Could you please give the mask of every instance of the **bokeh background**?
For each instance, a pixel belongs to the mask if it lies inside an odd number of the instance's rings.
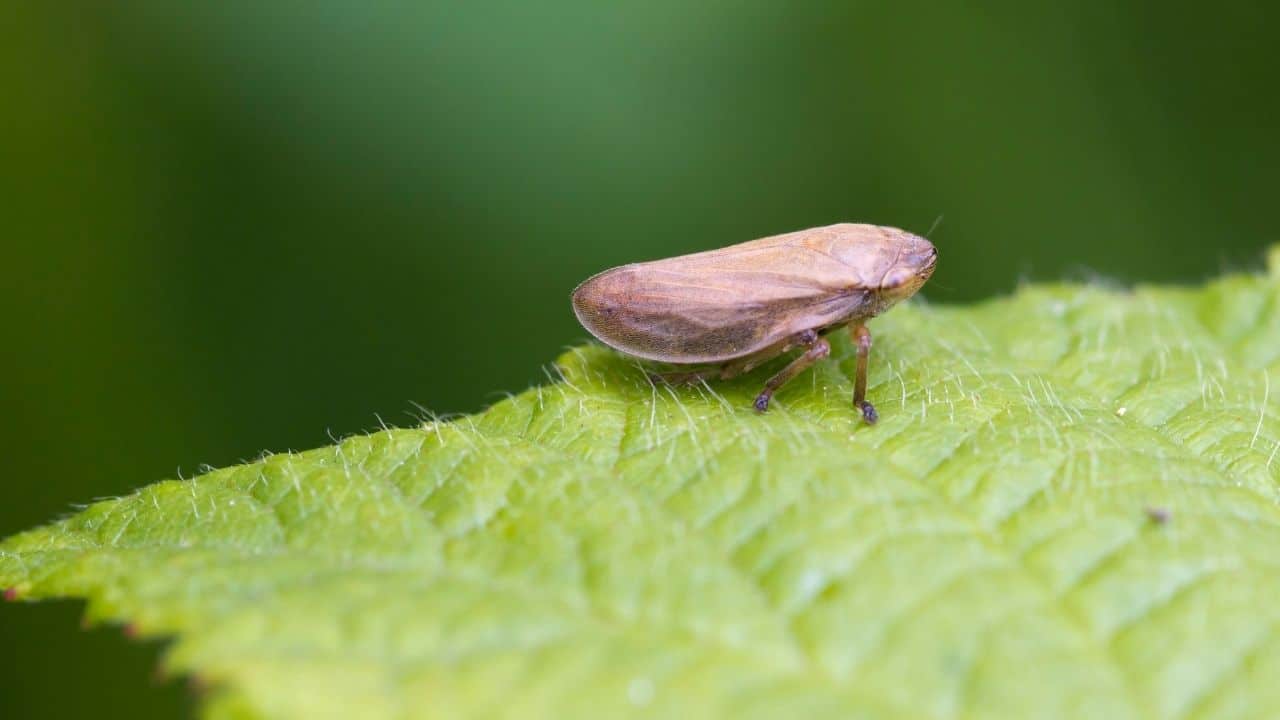
[[[380,423],[409,425],[417,414],[469,412],[544,379],[542,368],[564,348],[586,338],[569,311],[568,293],[586,275],[611,265],[707,248],[835,221],[861,220],[932,232],[943,261],[926,294],[934,302],[964,302],[1010,291],[1024,280],[1103,277],[1113,281],[1196,281],[1224,270],[1253,268],[1277,234],[1279,4],[1248,2],[772,2],[753,0],[442,2],[14,2],[0,10],[0,321],[1,536],[69,512],[75,504],[274,451],[309,448]],[[159,645],[125,642],[115,630],[80,630],[78,602],[0,607],[0,713],[7,717],[74,717],[105,709],[147,717],[184,716],[193,706],[183,685],[152,680]]]

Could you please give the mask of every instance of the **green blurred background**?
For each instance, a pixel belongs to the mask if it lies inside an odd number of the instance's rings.
[[[943,262],[926,295],[953,303],[1009,291],[1022,280],[1102,277],[1118,281],[1194,281],[1227,269],[1257,267],[1261,248],[1276,240],[1278,4],[1219,2],[656,2],[179,2],[9,2],[0,13],[0,172],[3,437],[0,536],[69,512],[78,503],[278,450],[310,448],[373,426],[414,423],[414,402],[436,413],[471,411],[542,380],[545,363],[585,336],[569,311],[568,294],[580,278],[614,264],[713,247],[784,231],[851,219],[934,230]],[[158,646],[125,642],[112,630],[79,630],[79,603],[0,607],[0,714],[13,718],[76,716],[105,708],[156,717],[185,716],[192,707],[184,686],[152,680]]]

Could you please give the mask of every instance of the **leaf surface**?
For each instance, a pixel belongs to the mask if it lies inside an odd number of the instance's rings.
[[[1268,275],[1225,277],[1200,288],[1037,286],[970,307],[903,306],[876,320],[870,393],[882,422],[866,428],[849,405],[854,359],[847,339],[837,338],[832,359],[783,390],[766,416],[751,411],[751,398],[775,365],[734,381],[689,389],[652,388],[633,362],[597,345],[574,349],[556,363],[563,380],[516,396],[473,416],[348,438],[336,445],[157,484],[0,543],[0,584],[12,598],[85,597],[91,619],[127,622],[143,634],[175,637],[164,664],[213,688],[202,708],[209,717],[507,718],[635,716],[721,717],[1216,718],[1280,717],[1280,264],[1276,249]]]

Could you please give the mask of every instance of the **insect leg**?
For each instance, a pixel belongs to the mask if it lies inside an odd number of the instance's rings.
[[[754,401],[755,410],[762,412],[767,410],[773,394],[786,383],[803,371],[830,354],[830,346],[827,340],[818,336],[814,330],[809,330],[797,335],[794,344],[807,345],[807,349],[803,354],[791,361],[788,365],[767,381],[763,390]]]
[[[864,324],[858,323],[850,325],[850,332],[856,347],[856,355],[857,361],[855,379],[855,387],[853,397],[853,405],[861,411],[865,420],[869,424],[874,424],[878,419],[878,414],[874,406],[865,399],[868,369],[869,355],[872,343],[872,338],[869,331]]]

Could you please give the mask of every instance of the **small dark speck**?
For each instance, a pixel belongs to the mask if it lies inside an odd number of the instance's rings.
[[[188,689],[194,694],[199,696],[207,694],[212,688],[210,681],[205,677],[197,674],[189,676],[187,680]]]
[[[1159,525],[1165,525],[1172,519],[1172,513],[1169,509],[1162,507],[1150,506],[1145,509],[1145,513],[1148,519],[1153,523]]]

